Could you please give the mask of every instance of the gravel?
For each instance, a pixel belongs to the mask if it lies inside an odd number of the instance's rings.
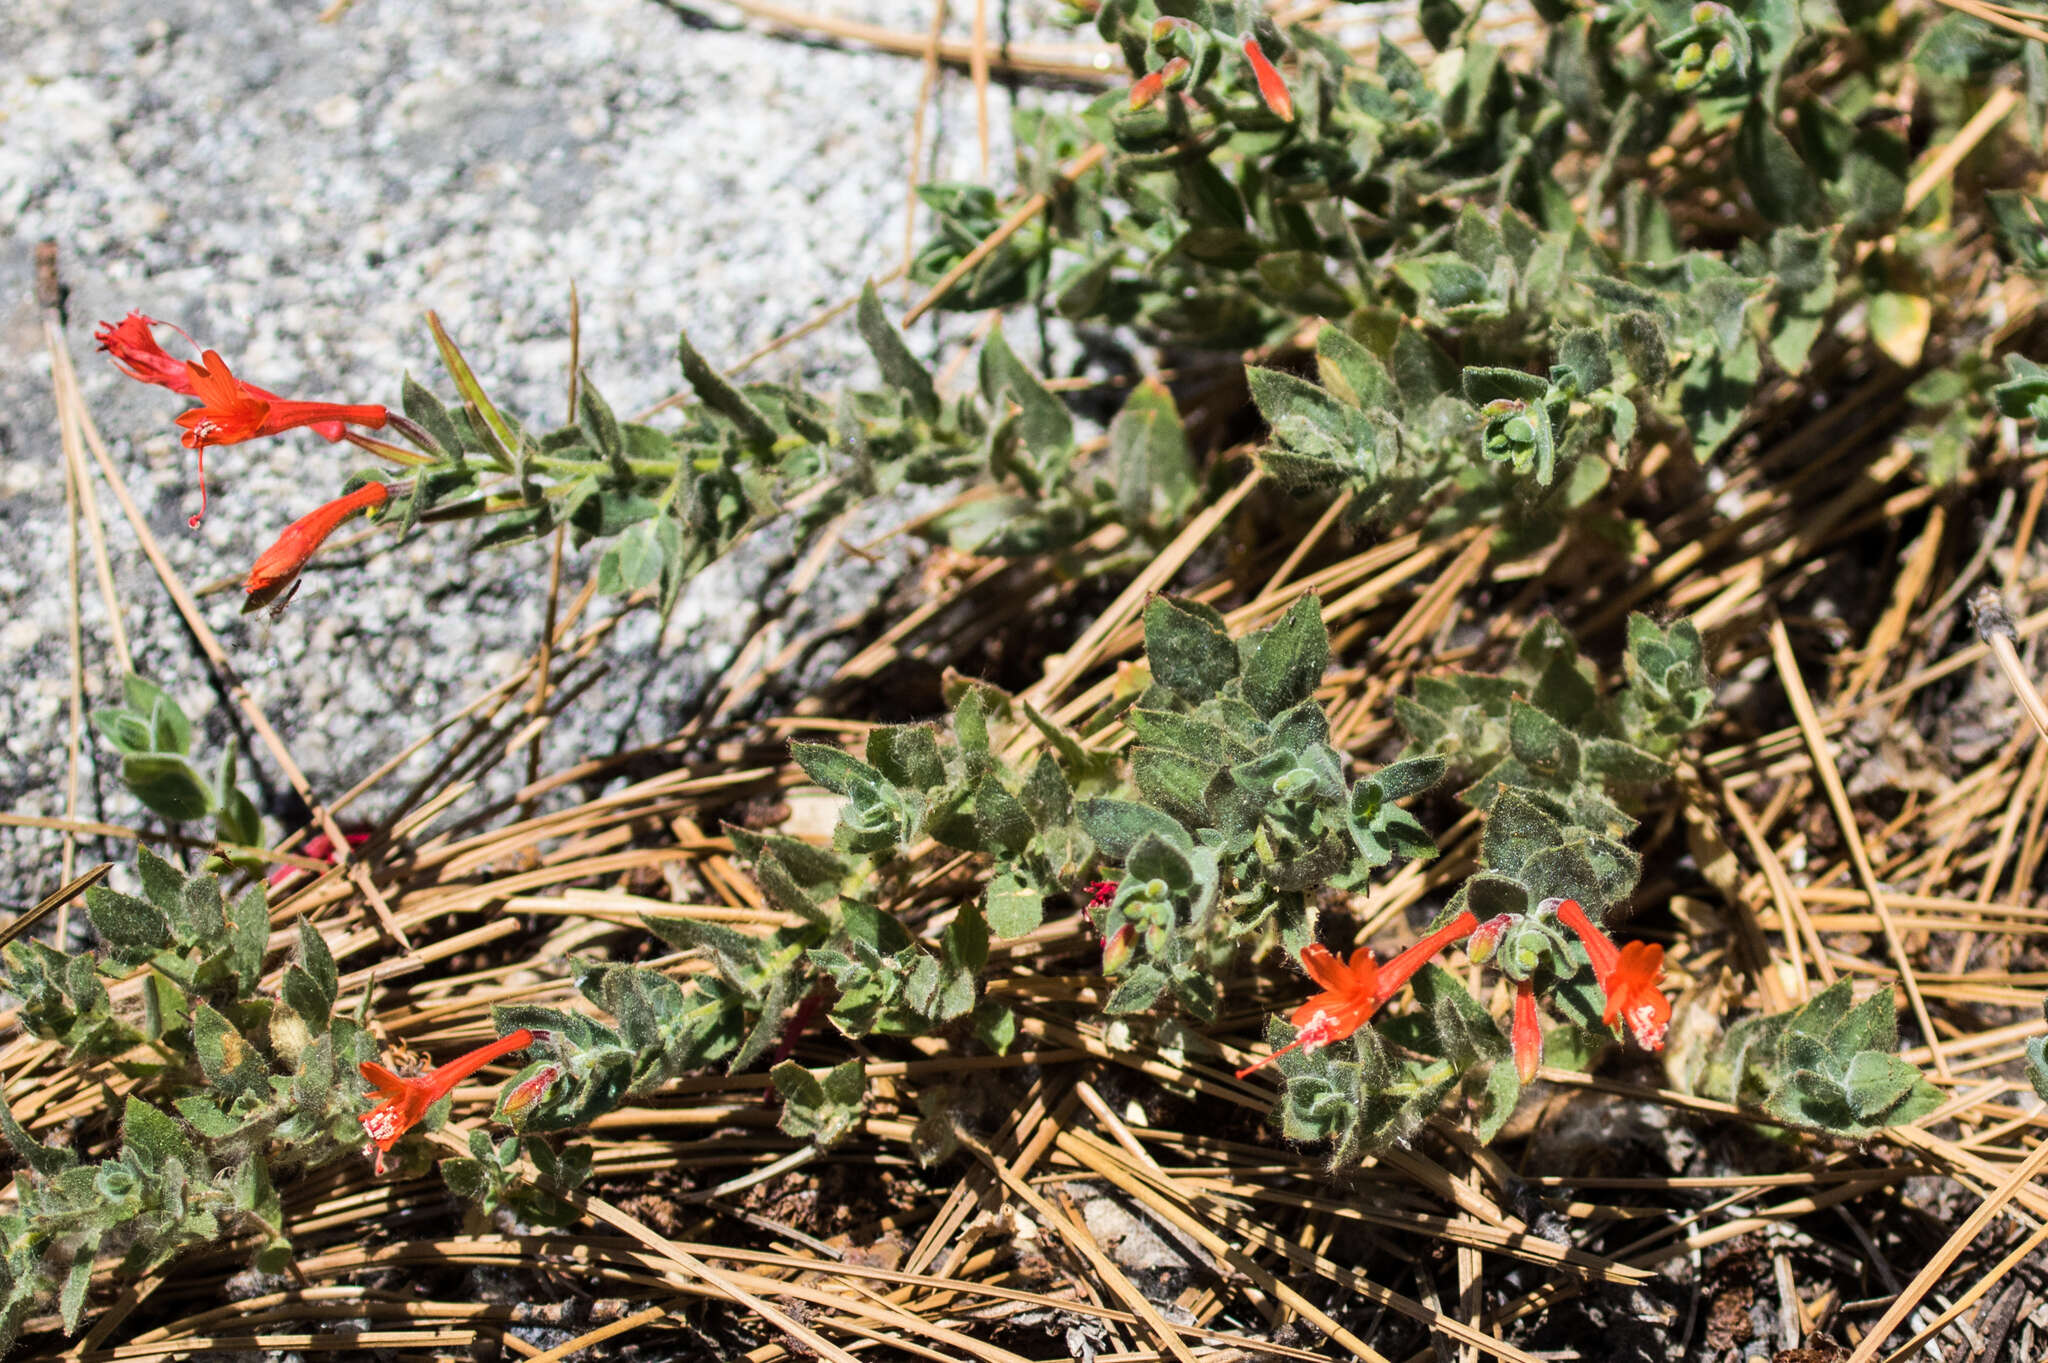
[[[282,526],[334,493],[358,462],[306,432],[212,452],[207,522],[188,531],[198,492],[171,420],[185,400],[123,379],[91,346],[92,324],[136,310],[179,323],[251,381],[292,397],[394,404],[406,370],[447,392],[421,313],[436,310],[499,402],[542,427],[560,420],[567,378],[570,283],[581,294],[583,367],[622,414],[644,409],[678,387],[672,344],[679,324],[713,362],[728,363],[893,268],[902,258],[905,158],[922,72],[916,59],[768,34],[731,11],[630,0],[419,3],[361,0],[328,24],[313,5],[237,0],[0,6],[0,157],[0,676],[0,808],[61,815],[71,686],[64,477],[32,274],[35,242],[57,240],[68,294],[68,339],[91,409],[155,535],[189,584],[239,577]],[[315,575],[282,618],[239,615],[239,592],[205,598],[206,617],[319,792],[342,790],[531,652],[542,626],[547,545],[471,558],[461,535],[443,527]],[[786,542],[773,535],[695,583],[658,659],[644,611],[608,642],[611,673],[544,742],[547,765],[666,734],[733,655],[752,605],[773,596]],[[195,719],[203,761],[228,739],[231,718],[187,632],[102,487],[119,597],[139,671],[165,685]],[[850,322],[829,326],[748,373],[831,388],[872,377]],[[972,87],[948,74],[928,126],[929,178],[977,176]],[[789,615],[794,630],[874,598],[907,560],[901,543],[879,568],[842,555]],[[29,904],[56,883],[58,839],[46,831],[0,829],[0,908]],[[105,612],[87,567],[82,605],[88,708],[119,694]],[[141,817],[88,733],[79,813],[120,824]],[[930,12],[906,0],[873,0],[843,14],[922,35]],[[267,815],[291,814],[278,774],[258,758]],[[1008,96],[997,91],[995,175],[1004,176]],[[595,563],[589,549],[566,565],[572,587]],[[933,351],[944,337],[924,326],[912,343]]]

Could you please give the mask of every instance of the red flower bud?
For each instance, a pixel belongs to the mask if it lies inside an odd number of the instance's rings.
[[[503,1100],[500,1106],[500,1115],[506,1118],[514,1117],[545,1095],[548,1090],[562,1074],[562,1066],[552,1063],[544,1066],[527,1079],[519,1083]]]
[[[1280,74],[1263,52],[1256,36],[1247,36],[1243,46],[1244,53],[1253,70],[1261,97],[1271,112],[1285,121],[1292,122],[1294,118],[1291,94]]]
[[[1127,923],[1117,929],[1104,944],[1102,959],[1102,974],[1112,977],[1122,972],[1129,964],[1135,945],[1135,933],[1133,925]]]
[[[1532,980],[1518,981],[1514,1000],[1511,1037],[1518,1075],[1524,1086],[1534,1080],[1541,1062],[1542,1039]]]
[[[1475,964],[1483,964],[1492,957],[1504,932],[1515,920],[1516,915],[1502,914],[1481,924],[1466,944],[1467,957]]]
[[[255,610],[274,598],[297,577],[303,566],[340,524],[360,512],[384,505],[391,498],[387,485],[373,481],[340,498],[329,502],[290,525],[272,546],[257,559],[244,585],[248,596],[243,611]]]

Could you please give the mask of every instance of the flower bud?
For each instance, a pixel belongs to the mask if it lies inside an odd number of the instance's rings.
[[[506,1096],[500,1106],[500,1117],[507,1119],[513,1118],[544,1096],[548,1090],[562,1074],[562,1066],[551,1063],[544,1066],[527,1079],[515,1086]]]
[[[1196,30],[1196,25],[1187,19],[1173,16],[1162,16],[1154,21],[1150,30],[1150,40],[1156,44],[1176,31],[1192,35]]]
[[[1709,56],[1707,64],[1710,71],[1718,74],[1731,68],[1735,62],[1735,51],[1731,42],[1725,39],[1716,43]]]
[[[1105,942],[1102,957],[1102,973],[1106,976],[1113,977],[1119,974],[1129,965],[1135,944],[1135,929],[1130,923],[1119,927]]]
[[[1504,931],[1516,921],[1517,915],[1502,914],[1481,924],[1466,944],[1467,957],[1475,964],[1483,964],[1492,957]]]

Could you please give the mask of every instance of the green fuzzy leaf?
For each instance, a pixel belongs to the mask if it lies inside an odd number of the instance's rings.
[[[1205,791],[1219,769],[1216,764],[1160,748],[1140,747],[1132,752],[1132,775],[1140,791],[1148,802],[1192,829],[1207,823]]]
[[[1168,975],[1158,967],[1149,963],[1140,963],[1118,985],[1104,1005],[1104,1012],[1114,1015],[1147,1011],[1155,1005],[1170,983]]]
[[[1035,830],[1029,813],[1018,799],[990,773],[984,776],[975,788],[974,823],[984,850],[1005,853],[1013,857],[1021,854]]]
[[[86,1250],[70,1267],[65,1276],[58,1298],[59,1312],[66,1335],[75,1334],[82,1324],[94,1267],[94,1254]]]
[[[1910,1064],[1895,1055],[1866,1050],[1849,1063],[1843,1078],[1843,1090],[1849,1106],[1858,1118],[1867,1122],[1878,1122],[1903,1103],[1920,1079],[1919,1072]]]
[[[1606,387],[1612,382],[1613,374],[1606,343],[1598,331],[1579,329],[1567,334],[1559,346],[1558,364],[1572,376],[1576,394],[1583,397]]]
[[[1378,357],[1341,327],[1326,324],[1318,333],[1316,348],[1318,375],[1325,389],[1341,401],[1359,409],[1400,411],[1401,396],[1392,376]]]
[[[1467,400],[1477,405],[1499,400],[1540,402],[1548,392],[1551,385],[1546,378],[1512,369],[1493,367],[1468,367],[1462,371],[1461,381],[1463,393]]]
[[[1516,1065],[1508,1062],[1496,1062],[1487,1068],[1479,1103],[1479,1120],[1474,1132],[1482,1144],[1490,1144],[1509,1120],[1519,1102],[1522,1088]]]
[[[482,1200],[491,1187],[491,1170],[486,1163],[475,1158],[451,1157],[438,1161],[438,1168],[445,1185],[460,1198],[474,1202]]]
[[[1779,130],[1769,110],[1759,103],[1752,103],[1741,120],[1733,145],[1737,178],[1764,217],[1775,223],[1802,223],[1819,215],[1823,205],[1816,180],[1784,133]]]
[[[181,821],[203,818],[213,811],[212,793],[206,782],[183,756],[156,754],[132,754],[123,757],[120,768],[121,779],[135,797],[153,812],[168,820]]]
[[[1507,788],[1497,797],[1489,811],[1482,839],[1482,853],[1486,866],[1501,874],[1515,877],[1535,851],[1561,846],[1564,840],[1564,828],[1558,820],[1520,791]]]
[[[194,1052],[210,1083],[230,1106],[242,1095],[267,1091],[269,1070],[261,1055],[222,1014],[202,1001],[194,1002],[192,1017],[192,1033]]]
[[[1509,712],[1510,748],[1523,765],[1540,777],[1566,785],[1577,782],[1580,761],[1579,742],[1566,727],[1538,708],[1518,701],[1511,704]]]
[[[2033,1037],[2025,1043],[2026,1071],[2030,1083],[2044,1104],[2048,1104],[2048,1037]]]
[[[1013,871],[1002,871],[992,878],[987,888],[985,898],[987,930],[998,938],[1016,938],[1034,931],[1042,924],[1044,916],[1044,894],[1041,888]]]
[[[1186,830],[1171,817],[1146,805],[1105,798],[1078,801],[1077,813],[1082,825],[1107,858],[1121,862],[1143,836],[1151,833],[1191,854],[1195,845]]]
[[[0,1101],[0,1132],[14,1152],[38,1175],[50,1178],[78,1165],[78,1158],[74,1150],[48,1146],[37,1141],[14,1117],[7,1103]]]
[[[122,682],[124,698],[128,709],[140,717],[149,725],[152,746],[157,753],[176,755],[189,754],[191,741],[191,726],[181,707],[164,691],[152,682],[132,673],[124,676]]]
[[[416,381],[408,371],[404,375],[401,388],[402,407],[406,417],[426,431],[438,448],[438,452],[445,457],[453,458],[463,452],[464,444],[446,407],[434,394]]]
[[[712,367],[692,346],[686,332],[679,332],[677,354],[685,380],[705,405],[730,420],[737,429],[741,439],[753,452],[765,454],[777,441],[776,430],[759,409]]]
[[[268,948],[270,929],[266,892],[261,884],[249,887],[227,910],[226,934],[230,957],[244,997],[254,992],[260,979],[263,960]]]
[[[876,361],[885,382],[892,388],[904,394],[916,415],[927,421],[937,421],[941,406],[930,372],[914,356],[887,317],[872,282],[863,287],[856,317],[859,334]]]
[[[338,996],[339,978],[334,958],[319,930],[303,918],[299,922],[298,936],[299,946],[298,964],[325,998],[330,1009]]]
[[[141,754],[153,751],[153,735],[149,725],[144,718],[124,709],[103,709],[92,712],[91,721],[96,731],[121,754]]]
[[[172,941],[171,927],[164,913],[148,902],[99,886],[94,886],[85,892],[89,919],[97,932],[123,957],[134,958],[168,947]]]
[[[1130,526],[1169,526],[1176,523],[1199,498],[1200,486],[1181,416],[1167,388],[1149,379],[1135,386],[1109,430],[1109,459],[1115,474],[1119,510]]]
[[[794,742],[790,746],[791,756],[814,782],[835,794],[847,796],[862,788],[883,784],[884,780],[881,772],[832,745]]]
[[[1310,698],[1329,664],[1329,638],[1320,614],[1320,599],[1311,592],[1297,599],[1284,617],[1270,629],[1252,637],[1257,641],[1244,663],[1243,696],[1262,716],[1271,718]]]
[[[1204,604],[1162,596],[1149,603],[1144,614],[1145,650],[1153,680],[1190,701],[1200,701],[1217,694],[1225,684],[1238,676],[1239,653],[1220,614]]]
[[[868,763],[889,783],[922,791],[930,791],[946,784],[946,771],[935,731],[929,724],[875,727],[868,735],[865,752]]]
[[[137,847],[136,868],[146,896],[151,903],[169,916],[180,913],[186,882],[185,872],[146,847]]]
[[[1037,467],[1046,467],[1048,457],[1070,451],[1073,445],[1072,419],[1061,400],[1047,389],[1039,378],[1014,355],[999,325],[991,333],[980,354],[979,371],[981,391],[991,405],[1013,400],[1020,408],[1018,434]]]
[[[140,1169],[165,1170],[175,1159],[186,1171],[203,1168],[198,1151],[173,1118],[131,1094],[125,1099],[122,1129],[121,1157]]]

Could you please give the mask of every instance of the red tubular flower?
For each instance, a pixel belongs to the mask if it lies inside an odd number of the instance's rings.
[[[317,833],[308,839],[302,851],[304,856],[331,864],[335,861],[336,850],[330,838],[324,833]],[[306,868],[282,864],[270,873],[266,884],[274,888]],[[369,840],[370,834],[366,831],[344,833],[347,844],[351,847],[361,846]]]
[[[536,1038],[532,1031],[521,1028],[416,1078],[404,1079],[375,1062],[361,1062],[358,1071],[384,1101],[359,1119],[377,1152],[375,1169],[379,1175],[385,1171],[384,1156],[406,1131],[422,1119],[430,1106],[451,1092],[454,1086],[486,1064],[506,1054],[532,1046]]]
[[[120,323],[102,322],[93,336],[100,349],[108,352],[115,365],[130,378],[189,396],[194,392],[186,363],[171,356],[154,340],[153,326],[170,325],[184,335],[182,329],[132,310]]]
[[[178,415],[175,422],[185,430],[180,443],[199,453],[201,511],[188,522],[195,528],[203,518],[206,499],[203,453],[208,446],[229,445],[302,427],[338,423],[380,429],[387,423],[388,411],[380,405],[355,405],[275,399],[235,379],[217,351],[207,350],[201,362],[186,362],[193,393],[203,404]]]
[[[1540,1024],[1532,980],[1517,981],[1512,1018],[1511,1037],[1518,1076],[1525,1086],[1535,1078],[1541,1061],[1542,1043]]]
[[[329,502],[291,524],[256,561],[244,585],[249,598],[244,611],[264,605],[295,578],[312,555],[340,524],[359,513],[388,503],[391,493],[384,483],[371,482],[342,497]]]
[[[191,342],[191,336],[175,325],[131,311],[120,323],[102,322],[93,338],[127,377],[188,396],[200,396],[193,376],[200,367],[168,355],[154,339],[153,327],[167,325]],[[346,409],[361,413],[378,412],[376,420],[339,416],[298,421],[291,425],[305,425],[331,443],[344,438],[346,421],[380,428],[384,421],[383,408]],[[237,399],[291,407],[320,405],[282,402],[274,393],[230,376]],[[201,451],[202,516],[205,502],[203,444],[195,445],[189,433],[183,443]],[[210,440],[204,443],[234,443],[226,440]],[[193,517],[190,523],[196,527],[201,517]]]
[[[1236,1073],[1240,1079],[1296,1048],[1312,1049],[1349,1037],[1405,986],[1409,979],[1443,948],[1471,934],[1479,926],[1476,916],[1468,911],[1399,954],[1382,968],[1368,947],[1355,951],[1347,964],[1319,943],[1312,943],[1301,952],[1302,966],[1322,990],[1290,1014],[1289,1022],[1300,1030],[1294,1041]]]
[[[119,324],[102,322],[93,338],[127,377],[189,396],[196,396],[189,363],[168,355],[155,341],[152,328],[159,325],[169,326],[191,342],[191,337],[175,324],[161,321],[132,310]],[[341,420],[314,422],[309,428],[331,443],[342,440],[346,428]],[[279,401],[274,393],[237,379],[237,387],[249,397],[268,402]]]
[[[1645,1050],[1661,1050],[1671,1014],[1670,1001],[1656,988],[1662,973],[1663,946],[1635,941],[1619,947],[1593,922],[1576,900],[1566,899],[1556,909],[1558,920],[1580,937],[1607,1001],[1602,1020],[1610,1026],[1621,1020]]]
[[[1263,52],[1256,36],[1247,36],[1243,45],[1243,51],[1254,73],[1261,97],[1271,112],[1285,121],[1292,122],[1294,118],[1291,94],[1282,77]]]

